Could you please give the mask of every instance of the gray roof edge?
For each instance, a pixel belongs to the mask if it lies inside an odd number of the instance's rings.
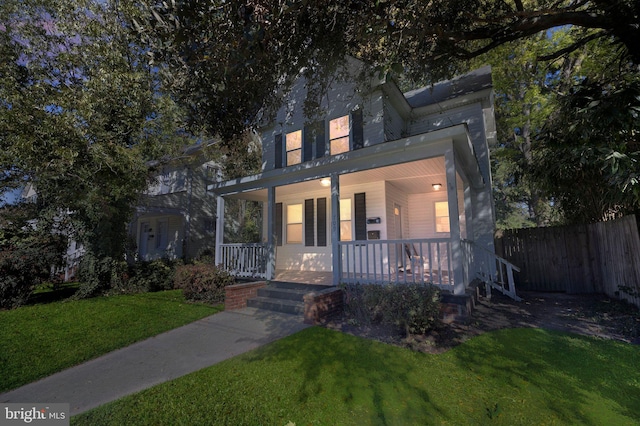
[[[432,85],[417,89],[404,93],[405,98],[412,108],[417,108],[433,104],[461,96],[481,91],[493,87],[491,66],[487,65],[470,72],[453,78],[453,79],[439,82]]]

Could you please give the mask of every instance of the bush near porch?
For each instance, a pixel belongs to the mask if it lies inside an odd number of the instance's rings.
[[[184,296],[187,300],[214,304],[224,301],[225,295],[225,287],[235,283],[235,278],[226,271],[211,264],[197,263],[199,264],[183,265],[176,268],[174,283],[174,288],[182,290]]]
[[[409,283],[400,285],[392,284],[383,285],[375,284],[355,284],[342,286],[345,296],[345,313],[350,321],[365,325],[380,324],[395,326],[405,330],[406,334],[424,334],[430,330],[437,328],[440,322],[440,295],[437,287],[422,283]]]
[[[131,264],[122,259],[116,259],[109,257],[99,258],[87,252],[80,263],[79,275],[80,287],[74,298],[80,299],[88,298],[105,294],[130,294],[170,290],[174,288],[174,273],[177,266],[182,264],[182,260],[174,260],[163,258],[150,261],[141,261]]]

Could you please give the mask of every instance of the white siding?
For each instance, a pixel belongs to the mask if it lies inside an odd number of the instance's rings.
[[[394,140],[400,139],[403,135],[405,126],[405,121],[398,112],[389,101],[385,99],[383,108],[384,112],[384,124],[385,140],[389,141]]]
[[[408,198],[409,212],[409,234],[406,238],[448,238],[450,233],[437,233],[435,221],[435,203],[441,201],[447,201],[447,195],[446,191],[442,190],[428,193],[418,194],[409,194]]]
[[[439,113],[430,114],[426,116],[414,119],[409,123],[408,130],[409,135],[415,135],[463,123],[467,124],[472,142],[478,159],[481,172],[486,181],[489,181],[490,172],[489,167],[488,147],[485,135],[484,116],[481,102],[471,104],[446,110]]]

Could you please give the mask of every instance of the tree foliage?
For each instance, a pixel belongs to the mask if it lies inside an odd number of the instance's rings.
[[[585,81],[560,98],[558,107],[541,133],[534,155],[534,175],[551,197],[558,203],[568,222],[592,222],[640,211],[640,130],[638,126],[640,119],[640,75],[624,79],[618,76],[607,80]]]
[[[0,50],[4,59],[0,64],[0,166],[4,171],[0,184],[0,189],[19,187],[29,182],[35,186],[42,211],[73,212],[74,226],[70,229],[95,255],[122,258],[126,233],[126,224],[139,191],[146,186],[147,174],[146,159],[157,157],[176,140],[175,129],[182,119],[181,113],[170,98],[161,94],[157,76],[144,58],[145,50],[132,42],[124,30],[124,16],[131,13],[114,2],[39,0],[29,1],[7,0],[0,7]]]
[[[311,93],[321,93],[323,81],[344,63],[345,55],[360,59],[381,77],[388,73],[401,74],[405,80],[431,83],[468,69],[470,63],[490,61],[495,65],[497,86],[504,84],[498,98],[499,129],[503,143],[493,154],[496,175],[499,213],[511,224],[523,225],[548,223],[552,218],[550,206],[556,209],[569,205],[566,199],[560,204],[557,194],[532,169],[544,151],[551,161],[555,156],[552,145],[559,140],[546,138],[546,149],[533,156],[543,129],[560,93],[579,93],[574,87],[589,77],[590,81],[600,81],[604,94],[612,73],[603,65],[637,75],[640,62],[640,5],[634,0],[551,1],[547,0],[449,0],[351,1],[323,0],[314,2],[270,0],[216,1],[211,0],[158,2],[154,0],[130,0],[141,13],[131,20],[131,29],[149,47],[153,62],[167,64],[162,70],[188,108],[194,124],[231,141],[280,103],[279,96],[303,69]],[[597,126],[598,122],[582,121],[585,128]],[[553,134],[548,125],[544,135]]]
[[[554,28],[571,25],[574,42],[544,54],[544,59],[552,59],[573,51],[595,39],[605,39],[635,63],[640,63],[640,51],[636,42],[640,37],[638,3],[632,0],[598,1],[538,1],[436,0],[367,1],[353,0],[292,1],[270,0],[217,1],[210,0],[158,2],[154,0],[130,0],[142,13],[131,21],[132,27],[154,54],[154,60],[168,62],[167,74],[179,89],[196,122],[229,139],[255,121],[258,112],[278,101],[276,94],[303,69],[317,82],[342,63],[347,55],[360,59],[381,73],[391,71],[402,72],[414,79],[434,81],[450,76],[460,69],[460,62],[475,58],[509,42],[536,35]]]
[[[60,231],[62,223],[54,217],[41,217],[39,221],[35,222],[31,219],[35,213],[33,205],[22,205],[18,206],[5,206],[0,217],[0,309],[16,307],[26,302],[29,296],[37,286],[43,282],[51,279],[52,268],[61,267],[62,254],[66,248],[67,238]]]

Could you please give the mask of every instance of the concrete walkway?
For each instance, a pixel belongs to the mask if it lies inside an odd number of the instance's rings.
[[[75,415],[124,396],[179,377],[217,363],[294,333],[308,327],[303,322],[302,316],[246,308],[238,311],[225,311],[110,353],[85,363],[0,395],[0,403],[70,403],[70,415]]]

